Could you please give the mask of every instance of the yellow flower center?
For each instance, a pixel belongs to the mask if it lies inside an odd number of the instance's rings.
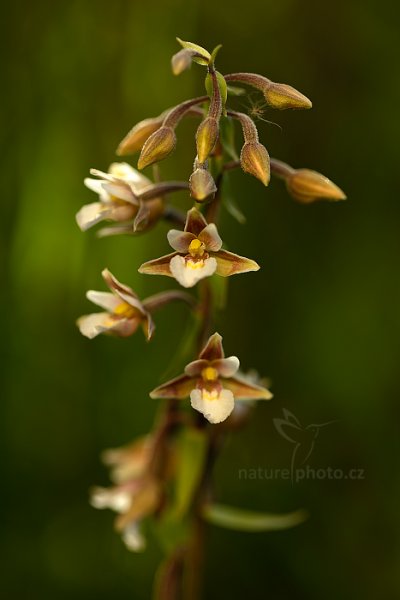
[[[196,239],[192,240],[190,244],[188,249],[190,254],[193,258],[200,258],[204,255],[205,249],[205,245],[199,239],[195,238]]]
[[[217,400],[220,398],[220,391],[217,389],[208,390],[203,388],[202,393],[202,399],[206,401],[210,401]]]
[[[204,267],[204,260],[200,259],[194,260],[190,258],[186,261],[186,267],[187,267],[191,269],[200,269]]]
[[[207,367],[202,370],[201,375],[204,381],[210,382],[212,381],[216,381],[218,378],[218,372],[215,368],[211,367]]]
[[[113,314],[122,318],[126,318],[129,319],[134,317],[137,316],[137,309],[136,309],[126,302],[122,302],[116,306],[113,311]]]

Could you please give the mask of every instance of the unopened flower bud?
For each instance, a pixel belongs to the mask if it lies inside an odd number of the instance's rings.
[[[297,169],[287,178],[286,183],[288,191],[293,198],[299,202],[305,204],[311,203],[319,199],[325,199],[334,201],[345,200],[346,196],[342,190],[326,177],[315,171],[307,169]]]
[[[140,150],[150,135],[160,128],[168,111],[165,111],[157,117],[146,119],[136,124],[128,133],[120,143],[116,151],[116,155],[123,156],[132,154]]]
[[[182,49],[172,57],[171,62],[172,71],[174,75],[178,75],[191,67],[193,51],[186,49]]]
[[[196,168],[191,175],[189,180],[190,192],[191,195],[196,201],[201,202],[205,200],[209,197],[215,194],[217,190],[215,183],[211,175],[207,169],[201,168]]]
[[[138,168],[142,169],[147,166],[164,159],[174,150],[176,143],[176,136],[174,130],[170,127],[166,126],[162,126],[147,139],[142,149],[138,162]]]
[[[260,142],[246,142],[242,148],[240,158],[241,168],[246,172],[256,177],[266,186],[268,185],[270,178],[270,169],[269,156],[265,147]]]
[[[312,102],[304,95],[291,86],[290,85],[271,82],[264,87],[263,91],[266,101],[272,108],[279,109],[308,109],[312,107]]]
[[[196,134],[196,138],[198,162],[202,164],[205,162],[213,150],[218,139],[219,131],[218,123],[216,119],[212,117],[207,117],[199,126]]]
[[[285,84],[276,83],[263,76],[252,73],[237,73],[224,76],[227,82],[235,81],[247,84],[263,92],[265,99],[270,106],[277,109],[307,109],[312,107],[311,101],[305,96],[289,85]]]

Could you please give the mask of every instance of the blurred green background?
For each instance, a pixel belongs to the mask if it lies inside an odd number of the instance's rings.
[[[131,555],[112,531],[113,514],[88,507],[88,486],[109,482],[98,457],[102,449],[124,443],[150,429],[157,405],[147,395],[168,369],[171,352],[178,348],[188,313],[181,307],[169,307],[157,316],[157,334],[149,347],[141,334],[125,340],[102,337],[91,342],[80,336],[73,321],[91,309],[84,291],[104,288],[99,272],[106,266],[143,296],[167,287],[171,283],[138,275],[138,265],[167,251],[164,224],[145,237],[97,240],[92,232],[80,233],[73,214],[95,196],[81,184],[91,166],[106,170],[120,140],[135,122],[202,92],[203,71],[197,66],[177,79],[170,73],[169,58],[177,50],[176,35],[211,48],[223,42],[217,65],[222,72],[253,71],[295,86],[314,101],[313,111],[279,113],[267,111],[265,117],[278,123],[283,130],[260,121],[260,136],[271,154],[295,166],[313,168],[330,177],[348,193],[348,203],[297,206],[275,180],[266,191],[255,179],[236,173],[234,195],[249,220],[243,228],[225,214],[220,230],[231,249],[260,261],[263,271],[230,280],[230,304],[217,323],[228,353],[238,353],[245,368],[254,367],[273,381],[274,401],[259,406],[248,428],[229,440],[216,472],[217,497],[221,502],[275,512],[307,507],[311,520],[296,529],[268,534],[245,534],[209,528],[206,563],[205,598],[300,599],[400,598],[399,497],[399,235],[398,158],[400,81],[398,75],[398,3],[381,0],[323,2],[294,0],[231,2],[166,0],[147,3],[122,1],[14,1],[3,6],[2,58],[2,177],[1,262],[2,400],[1,404],[2,510],[2,589],[5,598],[62,599],[147,599],[160,552],[151,537],[146,554]],[[272,425],[286,407],[304,424],[338,420],[321,432],[309,464],[314,468],[364,469],[363,480],[308,480],[292,485],[289,480],[239,480],[239,468],[288,468],[292,449]],[[177,151],[161,168],[166,179],[190,176],[195,121],[180,125]]]

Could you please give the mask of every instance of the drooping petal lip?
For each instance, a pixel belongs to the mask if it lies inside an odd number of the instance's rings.
[[[217,268],[217,263],[214,257],[209,257],[205,259],[193,260],[190,258],[187,260],[179,254],[171,259],[169,266],[171,274],[183,287],[188,288],[192,287],[199,281],[204,278],[213,275]]]
[[[190,393],[191,404],[194,409],[202,413],[209,422],[215,424],[224,421],[232,412],[234,408],[234,395],[230,390],[224,389],[218,392],[217,396],[210,394],[205,390],[195,389]]]

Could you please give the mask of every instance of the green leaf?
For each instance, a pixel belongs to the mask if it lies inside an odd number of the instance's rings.
[[[185,515],[190,508],[193,499],[193,495],[199,485],[199,481],[203,470],[207,446],[207,438],[204,431],[192,428],[187,428],[181,432],[178,441],[178,451],[179,461],[175,487],[175,500],[173,509],[176,516],[181,517]]]
[[[210,61],[209,61],[212,66],[215,62],[216,57],[219,51],[222,47],[222,44],[218,44],[213,50],[210,57]]]
[[[246,217],[241,210],[233,196],[229,194],[225,194],[223,197],[223,202],[224,206],[229,213],[236,221],[242,225],[246,223]]]
[[[308,518],[307,512],[303,510],[298,510],[290,513],[278,514],[257,512],[241,509],[219,504],[212,504],[204,507],[203,512],[203,518],[210,523],[222,527],[239,531],[256,532],[262,532],[287,529],[300,524]]]
[[[225,106],[227,99],[227,85],[224,78],[222,74],[217,71],[215,71],[216,76],[218,85],[220,92],[222,103],[224,113],[225,111]],[[213,82],[211,74],[207,73],[205,80],[205,85],[206,91],[211,100],[213,92]]]
[[[220,92],[224,110],[226,108],[225,107],[227,99],[227,85],[224,77],[220,72],[216,71],[216,75],[218,84],[220,91]]]
[[[213,87],[212,78],[209,72],[207,74],[205,78],[205,87],[207,94],[209,96],[210,100],[213,92]]]
[[[205,49],[198,45],[188,41],[184,41],[177,37],[177,41],[180,43],[183,48],[191,50],[200,56],[193,56],[193,61],[203,65],[208,65],[211,58],[210,53]]]

